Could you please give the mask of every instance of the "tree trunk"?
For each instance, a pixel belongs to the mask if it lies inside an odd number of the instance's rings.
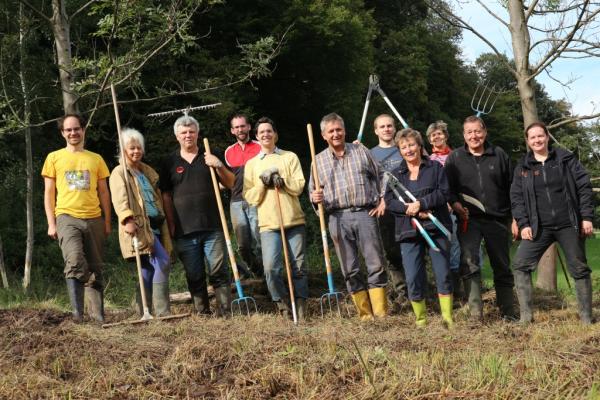
[[[54,34],[57,56],[57,62],[59,69],[60,81],[63,100],[63,105],[65,113],[74,113],[78,111],[77,101],[77,97],[73,91],[73,82],[74,78],[73,73],[71,48],[70,37],[70,22],[66,13],[65,0],[52,0],[52,4],[53,14],[51,20],[51,26]]]
[[[510,29],[516,73],[515,77],[517,81],[517,86],[521,103],[524,122],[525,127],[538,120],[538,114],[535,96],[534,81],[531,77],[531,73],[529,64],[530,38],[529,32],[525,18],[523,1],[517,0],[509,0],[508,4],[510,19],[509,29]],[[536,282],[536,286],[547,290],[556,291],[557,287],[556,278],[556,245],[552,245],[546,252],[538,264],[538,277]]]
[[[2,240],[1,236],[0,235],[0,273],[2,277],[3,287],[7,289],[9,287],[7,277],[4,259]]]
[[[23,99],[24,111],[24,115],[23,122],[26,127],[25,131],[26,169],[26,204],[27,234],[23,284],[23,288],[28,289],[30,282],[34,240],[33,219],[33,169],[32,154],[30,122],[31,118],[31,112],[29,91],[25,77],[26,57],[26,23],[24,13],[24,6],[20,2],[19,13],[20,23],[19,34],[19,44],[20,68],[19,75]]]

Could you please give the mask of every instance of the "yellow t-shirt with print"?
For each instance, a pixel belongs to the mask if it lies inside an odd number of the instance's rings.
[[[47,157],[41,172],[42,176],[55,179],[57,194],[55,210],[55,215],[67,214],[76,218],[87,219],[101,217],[101,210],[97,187],[98,180],[108,178],[110,174],[106,164],[100,155],[86,150],[78,152],[71,152],[65,149],[61,149],[50,153]]]

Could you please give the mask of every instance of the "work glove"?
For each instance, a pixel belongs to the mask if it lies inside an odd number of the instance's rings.
[[[261,180],[264,186],[269,187],[273,187],[273,178],[272,178],[274,174],[279,174],[278,168],[274,167],[272,167],[265,170],[261,173],[259,177]]]
[[[279,189],[283,188],[285,185],[284,179],[278,174],[280,173],[275,173],[271,175],[271,179],[273,186]]]

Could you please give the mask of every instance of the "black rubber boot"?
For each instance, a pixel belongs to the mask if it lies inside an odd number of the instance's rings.
[[[464,287],[462,278],[459,271],[454,270],[450,270],[451,274],[453,289],[453,297],[454,301],[459,302],[466,301],[466,297],[464,291]]]
[[[192,295],[192,298],[195,311],[197,314],[206,315],[210,315],[211,313],[210,309],[209,298],[206,288],[203,292]]]
[[[517,320],[514,308],[514,293],[512,287],[496,287],[496,302],[501,314],[502,318],[507,321],[513,322],[517,321]]]
[[[592,284],[591,279],[589,276],[586,278],[575,280],[576,293],[579,305],[579,313],[581,322],[585,325],[589,325],[593,323],[592,312]]]
[[[154,308],[154,317],[161,317],[170,315],[170,307],[169,286],[169,282],[163,282],[159,283],[153,283],[152,296],[152,301]]]
[[[306,303],[306,299],[302,298],[296,298],[295,301],[296,308],[298,321],[301,322],[305,322],[306,320],[307,314]]]
[[[215,295],[217,307],[217,316],[225,317],[229,317],[231,314],[231,304],[232,298],[230,286],[226,286],[222,286],[215,289]]]
[[[469,308],[471,319],[479,321],[483,319],[483,306],[481,294],[481,290],[482,286],[480,274],[475,274],[465,281],[465,288],[468,289],[468,300]]]
[[[84,287],[83,283],[76,279],[72,278],[68,278],[66,281],[68,293],[72,310],[73,320],[78,323],[83,321],[84,313]]]
[[[533,292],[531,273],[529,272],[515,270],[514,274],[516,290],[520,309],[520,323],[527,324],[533,322],[532,299],[532,290]]]
[[[282,300],[276,302],[277,310],[277,311],[280,315],[286,319],[290,319],[290,317],[291,313],[290,308],[286,302]]]
[[[85,296],[87,304],[88,310],[88,315],[95,321],[99,323],[104,323],[104,313],[103,294],[103,290],[95,287],[85,287]]]

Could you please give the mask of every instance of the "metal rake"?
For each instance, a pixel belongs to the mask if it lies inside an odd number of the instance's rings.
[[[473,95],[471,101],[471,109],[475,112],[477,117],[491,113],[500,93],[500,90],[497,90],[496,86],[492,83],[491,87],[489,82],[483,81],[484,82],[479,82]]]

